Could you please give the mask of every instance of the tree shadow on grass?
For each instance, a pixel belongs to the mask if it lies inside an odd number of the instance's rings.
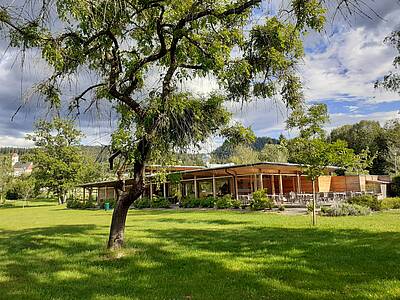
[[[299,299],[366,298],[370,294],[390,298],[385,282],[400,283],[400,237],[398,233],[388,232],[378,233],[356,230],[325,230],[254,227],[228,228],[221,226],[214,230],[177,228],[163,229],[137,229],[136,234],[145,235],[144,239],[128,233],[125,256],[116,258],[105,250],[103,242],[108,228],[91,225],[66,225],[17,231],[0,231],[0,298],[9,299],[181,299]]]
[[[211,218],[205,219],[201,219],[173,218],[161,218],[156,220],[158,222],[174,223],[183,224],[200,224],[221,225],[242,225],[247,224],[250,222],[236,221],[220,219],[209,219]]]

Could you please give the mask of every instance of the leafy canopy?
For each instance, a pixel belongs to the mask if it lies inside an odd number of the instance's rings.
[[[30,158],[34,164],[33,175],[38,186],[47,188],[61,198],[69,188],[78,182],[79,173],[82,168],[82,157],[78,145],[82,135],[80,131],[74,128],[73,122],[57,118],[50,122],[43,120],[39,120],[35,125],[35,130],[33,134],[27,136],[27,139],[32,140],[35,144],[36,148],[29,154]]]
[[[106,100],[112,102],[120,115],[119,127],[113,136],[113,148],[129,162],[136,161],[138,170],[144,162],[170,151],[198,145],[211,135],[228,126],[230,117],[224,105],[225,101],[249,101],[253,99],[268,99],[280,94],[285,104],[293,108],[302,102],[301,84],[296,72],[296,66],[304,54],[300,35],[309,29],[321,30],[325,20],[323,3],[316,0],[289,0],[289,9],[277,12],[275,16],[266,16],[263,22],[254,22],[256,9],[265,3],[261,0],[238,0],[234,1],[216,0],[195,1],[161,0],[95,0],[55,0],[52,8],[47,0],[41,2],[36,14],[30,15],[8,6],[0,8],[0,22],[14,47],[39,49],[43,58],[53,68],[53,74],[46,80],[37,85],[37,89],[53,108],[61,108],[66,79],[77,78],[84,72],[91,74],[94,82],[82,88],[82,92],[69,101],[69,109],[79,111],[84,106],[91,107],[99,101]],[[194,78],[211,77],[218,83],[218,92],[200,97],[184,88],[185,83]],[[55,22],[57,29],[51,29]]]

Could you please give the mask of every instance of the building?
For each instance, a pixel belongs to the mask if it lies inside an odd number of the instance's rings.
[[[33,167],[33,163],[31,162],[27,162],[23,163],[19,161],[19,156],[17,153],[13,153],[11,158],[12,160],[13,176],[18,177],[22,175],[28,175],[32,173]]]
[[[144,194],[149,197],[160,196],[172,199],[182,197],[194,197],[221,196],[225,194],[231,194],[234,198],[246,201],[251,198],[252,193],[259,189],[266,189],[269,196],[277,201],[303,202],[310,199],[312,191],[312,182],[303,174],[301,165],[288,163],[261,162],[261,163],[238,165],[222,166],[210,168],[191,166],[173,166],[165,168],[178,179],[174,182],[157,182],[157,167],[150,166],[146,168],[146,189]],[[355,194],[366,193],[374,194],[380,197],[386,197],[387,186],[390,182],[389,176],[367,175],[341,176],[335,176],[336,167],[327,167],[324,175],[319,178],[315,185],[316,191],[322,197],[344,197]],[[117,181],[106,181],[80,185],[84,191],[84,198],[87,190],[89,195],[95,196],[98,202],[103,202],[110,199],[115,199],[116,195],[115,187],[117,186]],[[131,180],[125,179],[125,191],[129,189]]]

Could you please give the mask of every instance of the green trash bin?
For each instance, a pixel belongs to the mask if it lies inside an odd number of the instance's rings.
[[[107,210],[105,211],[110,210],[110,203],[109,202],[105,202],[104,205],[104,209]]]

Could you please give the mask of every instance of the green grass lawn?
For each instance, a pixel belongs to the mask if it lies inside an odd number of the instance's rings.
[[[0,208],[0,299],[242,299],[400,299],[400,211],[385,212],[363,217],[321,217],[317,228],[310,227],[310,216],[288,216],[272,213],[243,213],[231,211],[183,211],[179,210],[131,211],[127,221],[125,251],[111,254],[105,247],[112,212],[68,210],[64,207],[47,203],[29,202],[29,207],[22,208],[19,204]]]

